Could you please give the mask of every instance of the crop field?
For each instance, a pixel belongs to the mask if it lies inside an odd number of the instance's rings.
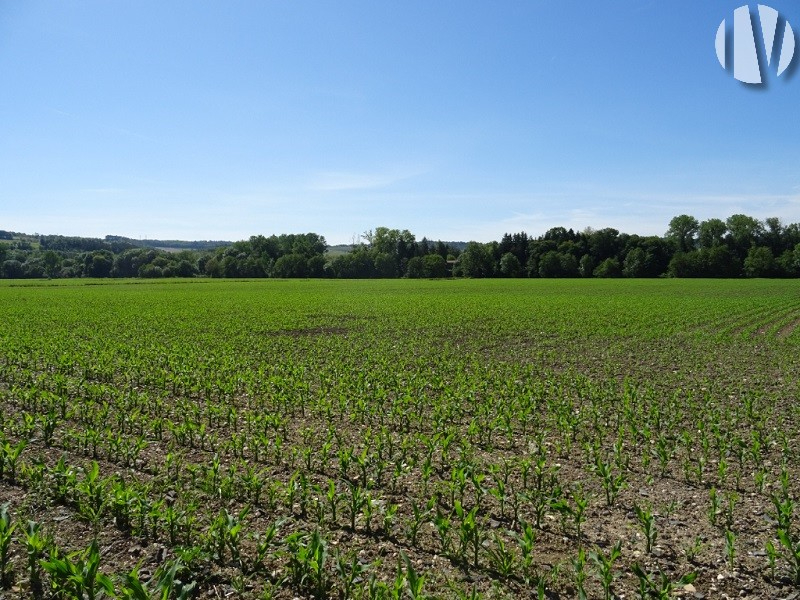
[[[800,591],[800,405],[797,401],[800,348],[800,282],[792,280],[699,281],[684,280],[201,281],[0,283],[0,598],[246,598],[563,598],[797,598]]]

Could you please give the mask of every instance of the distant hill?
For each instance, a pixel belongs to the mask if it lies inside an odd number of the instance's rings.
[[[231,246],[235,242],[223,240],[197,240],[193,241],[181,240],[137,239],[114,235],[107,235],[103,238],[97,238],[51,235],[30,234],[0,230],[0,242],[6,240],[28,243],[37,248],[42,241],[45,247],[60,249],[78,249],[87,251],[110,248],[116,251],[132,247],[150,248],[172,252],[177,252],[185,250],[202,251],[213,250],[217,248]],[[349,253],[356,247],[352,243],[327,246],[327,256],[334,257]],[[461,252],[466,248],[467,242],[443,242]],[[436,244],[435,240],[427,240],[429,244]]]
[[[197,251],[210,250],[221,247],[231,246],[234,243],[230,241],[209,241],[211,240],[199,241],[168,240],[148,239],[133,239],[121,236],[106,235],[104,240],[109,243],[123,243],[138,247],[153,248],[168,251],[172,251],[193,250]]]

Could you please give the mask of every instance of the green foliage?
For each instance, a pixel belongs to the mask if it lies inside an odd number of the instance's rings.
[[[7,503],[0,506],[0,589],[4,589],[9,586],[11,579],[10,556],[10,550],[13,533],[16,528],[16,524],[12,522],[9,512],[9,504]]]
[[[650,507],[642,507],[637,504],[634,504],[634,512],[638,521],[638,524],[642,531],[646,541],[645,549],[648,554],[650,554],[657,538],[658,534],[655,524],[655,517]]]
[[[672,581],[668,575],[660,571],[654,574],[649,572],[645,569],[637,562],[630,568],[639,581],[639,592],[641,600],[646,600],[649,598],[659,600],[669,600],[677,587],[681,587],[693,582],[696,578],[696,573],[692,572],[685,575],[676,581]]]
[[[97,541],[93,540],[92,544],[86,551],[68,556],[53,555],[49,560],[40,561],[43,568],[50,576],[52,589],[58,598],[75,598],[83,600],[95,600],[107,596],[114,597],[114,585],[109,577],[99,572],[100,556]]]
[[[324,598],[329,585],[327,573],[325,568],[328,554],[328,543],[320,534],[317,529],[311,534],[297,532],[289,535],[285,541],[287,547],[288,569],[293,584],[299,589],[312,593],[315,598]]]

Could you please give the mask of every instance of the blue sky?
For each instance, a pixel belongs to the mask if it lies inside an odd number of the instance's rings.
[[[251,235],[315,231],[332,243],[345,243],[376,225],[411,230],[418,238],[489,241],[518,230],[539,236],[551,227],[613,227],[628,233],[663,234],[673,216],[687,212],[701,219],[744,213],[760,218],[779,216],[785,223],[800,222],[800,75],[772,77],[767,88],[756,88],[737,82],[717,61],[714,44],[717,28],[743,1],[650,0],[406,1],[80,1],[0,1],[0,229],[48,234],[194,239],[245,239]],[[800,1],[769,2],[800,31]]]

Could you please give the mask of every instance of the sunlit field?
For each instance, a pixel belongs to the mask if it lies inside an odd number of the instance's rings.
[[[660,280],[610,280],[136,281],[2,282],[0,295],[0,598],[127,598],[581,598],[723,597],[784,598],[800,589],[799,430],[800,282],[793,280]]]

